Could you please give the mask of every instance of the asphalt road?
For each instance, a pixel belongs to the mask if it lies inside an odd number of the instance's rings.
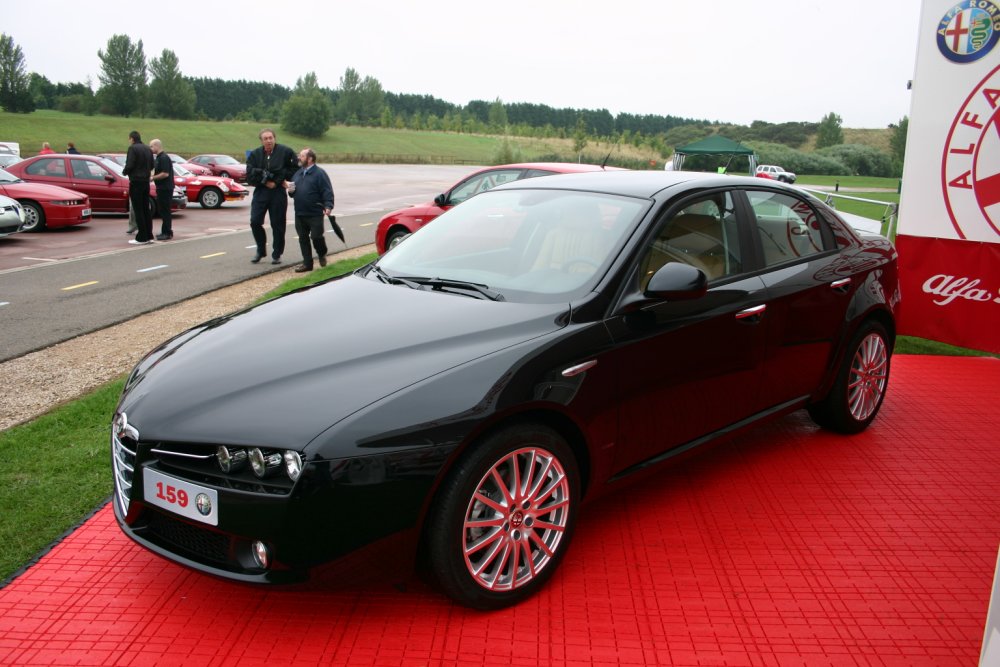
[[[127,216],[101,216],[86,225],[34,234],[18,234],[0,239],[0,361],[10,359],[221,287],[293,265],[301,260],[290,210],[283,265],[271,265],[267,259],[258,264],[250,264],[254,244],[249,230],[249,200],[225,205],[221,209],[205,210],[195,204],[174,219],[174,240],[146,246],[128,246]],[[476,168],[461,166],[323,165],[333,180],[336,196],[335,211],[350,248],[373,243],[376,223],[384,212],[407,205],[427,201]],[[327,229],[327,241],[332,253],[346,247]]]

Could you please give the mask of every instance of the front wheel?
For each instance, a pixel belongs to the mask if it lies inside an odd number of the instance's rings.
[[[25,220],[21,227],[21,231],[28,232],[39,232],[45,229],[46,220],[44,211],[40,205],[34,202],[28,201],[22,201],[21,204],[24,212]]]
[[[443,591],[461,604],[480,609],[495,609],[516,604],[539,590],[552,575],[567,551],[575,523],[580,490],[579,473],[575,456],[563,438],[549,428],[538,425],[522,425],[504,429],[472,445],[469,451],[456,465],[440,490],[428,521],[426,547],[430,571]]]
[[[411,233],[405,230],[398,230],[391,233],[388,238],[386,244],[386,251],[390,250],[407,238]]]
[[[868,321],[861,326],[852,339],[841,364],[831,391],[824,399],[808,408],[811,417],[819,425],[834,431],[848,434],[857,433],[865,429],[877,415],[886,394],[890,368],[891,352],[886,329],[877,321]]]
[[[223,199],[221,191],[213,187],[207,187],[202,189],[198,197],[199,203],[203,208],[212,209],[218,208],[221,206]]]

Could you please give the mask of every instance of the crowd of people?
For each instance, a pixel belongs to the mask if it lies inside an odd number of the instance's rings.
[[[254,188],[250,210],[250,227],[256,246],[251,262],[256,264],[267,256],[268,233],[263,226],[267,218],[271,232],[271,264],[281,264],[285,246],[286,222],[289,196],[294,200],[294,225],[299,241],[302,263],[296,267],[295,272],[313,271],[314,252],[320,266],[326,266],[328,249],[325,241],[323,217],[332,215],[335,200],[332,184],[327,172],[316,166],[316,153],[308,146],[296,153],[289,147],[277,142],[274,130],[265,127],[259,134],[260,146],[249,152],[247,159],[247,183]],[[128,136],[129,143],[123,173],[129,180],[130,219],[127,233],[136,235],[127,242],[134,245],[145,245],[173,239],[171,201],[174,185],[173,165],[159,138],[144,144],[139,131],[132,131]],[[151,182],[155,187],[157,208],[161,217],[160,233],[154,237],[149,189]],[[55,153],[49,143],[45,141],[39,154]],[[71,141],[65,152],[73,154],[80,153]]]

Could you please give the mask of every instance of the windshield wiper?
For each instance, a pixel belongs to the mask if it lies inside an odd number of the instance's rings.
[[[390,284],[402,284],[412,289],[421,289],[421,285],[407,278],[400,278],[392,276],[379,267],[377,264],[372,264],[370,268],[383,283]]]
[[[503,301],[504,297],[500,292],[490,289],[488,285],[464,281],[441,278],[430,278],[411,276],[396,278],[396,280],[403,281],[407,281],[424,286],[429,287],[433,290],[467,290],[472,291],[490,300],[497,301]]]

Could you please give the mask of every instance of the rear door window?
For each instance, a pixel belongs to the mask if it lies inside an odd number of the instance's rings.
[[[773,266],[824,252],[832,248],[832,243],[828,246],[826,239],[833,235],[824,234],[823,228],[825,224],[808,203],[789,194],[774,192],[753,190],[745,192],[756,219],[756,226],[766,266]]]

